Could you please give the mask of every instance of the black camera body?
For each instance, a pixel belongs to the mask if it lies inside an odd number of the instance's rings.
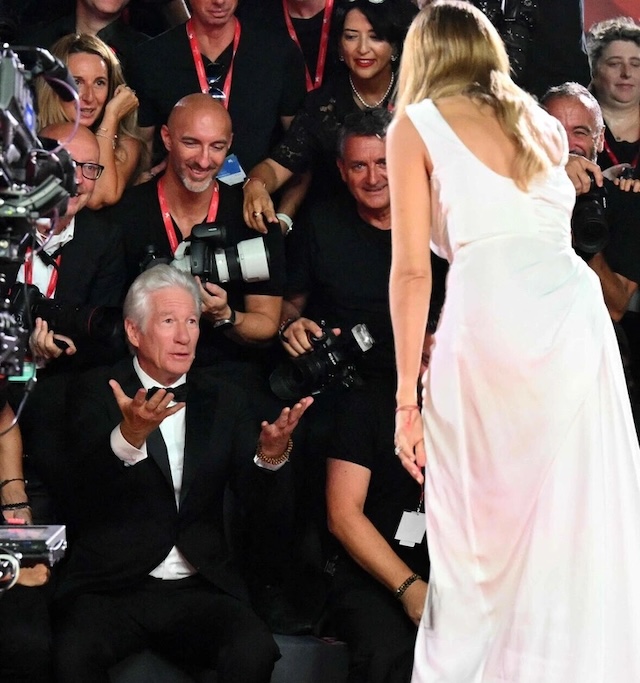
[[[54,299],[46,298],[35,285],[25,284],[17,284],[12,291],[11,300],[12,309],[18,322],[24,327],[29,327],[38,316],[48,323],[49,328],[76,341],[91,340],[100,342],[110,348],[119,349],[125,347],[122,311],[121,307],[111,306],[76,305],[58,302]]]
[[[354,364],[359,357],[373,347],[375,341],[364,323],[357,324],[349,330],[336,334],[321,321],[322,335],[318,337],[310,337],[313,347],[312,351],[293,358],[275,369],[270,376],[270,386],[275,395],[284,400],[296,400],[307,395],[317,395],[332,387],[341,386],[347,388],[362,383]]]
[[[573,246],[577,253],[587,260],[606,247],[609,242],[610,236],[608,221],[606,216],[608,192],[606,186],[598,187],[592,178],[591,187],[588,193],[578,195],[572,216],[571,224],[573,239]]]
[[[236,245],[229,245],[225,226],[213,222],[194,225],[190,237],[190,251],[191,273],[205,281],[221,284],[231,281],[255,282],[269,280],[269,254],[263,236],[240,242]]]

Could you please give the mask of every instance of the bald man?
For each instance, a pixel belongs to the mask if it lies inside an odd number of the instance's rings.
[[[238,185],[230,186],[218,181],[217,177],[233,140],[232,123],[227,110],[209,95],[196,92],[178,101],[161,131],[162,139],[168,154],[166,171],[163,176],[128,190],[120,202],[110,210],[112,222],[122,227],[125,240],[128,282],[134,281],[151,246],[157,255],[169,261],[184,251],[194,225],[204,222],[214,222],[226,226],[228,245],[257,237],[244,223],[242,216],[242,191]],[[201,329],[197,358],[198,365],[213,365],[225,360],[242,361],[254,356],[250,346],[271,339],[276,333],[279,319],[284,278],[284,242],[278,230],[273,230],[264,239],[270,255],[270,280],[261,282],[201,283],[200,290],[203,303]]]

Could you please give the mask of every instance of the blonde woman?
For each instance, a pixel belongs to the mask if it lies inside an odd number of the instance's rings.
[[[598,279],[571,248],[570,221],[575,192],[564,170],[568,147],[563,130],[510,78],[508,60],[499,36],[481,12],[466,2],[437,1],[420,12],[409,32],[403,54],[395,119],[389,132],[387,158],[391,194],[393,255],[390,290],[398,373],[395,449],[407,471],[425,487],[426,528],[431,562],[430,586],[416,645],[413,683],[630,683],[640,680],[640,583],[640,457],[617,345]],[[445,306],[423,383],[422,417],[415,398],[430,294],[429,242],[450,261]]]
[[[100,148],[100,163],[106,168],[96,183],[89,207],[95,209],[114,204],[119,200],[127,186],[134,180],[140,164],[143,147],[137,124],[138,100],[134,92],[125,84],[120,65],[111,48],[100,39],[88,34],[70,34],[56,41],[51,51],[67,65],[77,84],[80,104],[79,123],[86,126],[96,134]],[[75,102],[63,102],[46,83],[40,81],[38,85],[39,127],[42,128],[53,123],[75,120],[77,111]]]

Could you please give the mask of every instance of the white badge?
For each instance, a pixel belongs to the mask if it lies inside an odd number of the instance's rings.
[[[216,177],[220,181],[230,186],[241,183],[245,180],[247,176],[235,154],[229,154],[226,158]]]
[[[395,539],[399,541],[400,545],[411,547],[421,542],[426,533],[425,520],[425,514],[422,512],[404,510],[398,528],[395,535]]]

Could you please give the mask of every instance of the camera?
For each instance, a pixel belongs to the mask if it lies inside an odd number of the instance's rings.
[[[262,236],[242,241],[235,245],[228,244],[226,227],[215,223],[203,223],[194,226],[189,239],[180,244],[174,255],[173,266],[199,277],[204,281],[220,284],[232,281],[254,282],[268,280],[270,276],[269,265],[270,261],[269,252]]]
[[[597,187],[592,176],[590,189],[588,193],[578,195],[572,216],[571,223],[573,238],[573,246],[577,253],[587,259],[599,252],[608,244],[610,236],[608,222],[606,217],[607,199],[607,192],[606,187]]]
[[[40,317],[48,323],[50,329],[76,340],[92,340],[101,342],[110,348],[117,349],[125,347],[122,312],[121,307],[63,304],[42,295],[37,286],[29,284],[17,284],[11,293],[11,304],[18,323],[25,327],[31,327],[31,322]]]
[[[347,388],[362,382],[355,369],[354,361],[374,346],[375,342],[366,325],[361,323],[337,336],[323,321],[320,324],[322,331],[321,337],[309,337],[314,348],[309,352],[293,358],[276,368],[270,375],[270,385],[274,394],[284,400],[296,400],[309,394],[316,395],[332,387],[341,386]]]

